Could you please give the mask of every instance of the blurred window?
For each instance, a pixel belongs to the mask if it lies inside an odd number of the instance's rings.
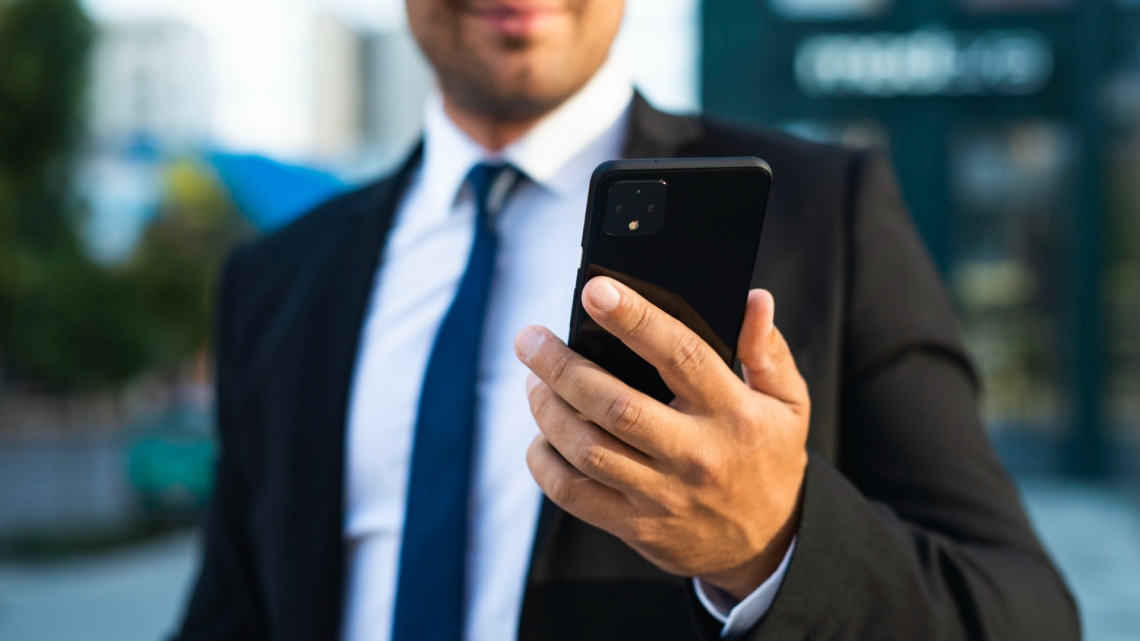
[[[881,16],[893,5],[892,0],[769,0],[770,6],[781,17],[793,20],[834,20],[868,18]]]
[[[949,140],[949,177],[954,210],[953,246],[949,278],[951,290],[960,310],[967,343],[983,378],[983,408],[988,426],[1000,430],[1054,432],[1064,423],[1058,370],[1060,299],[1066,218],[1077,151],[1075,136],[1066,126],[1050,121],[1032,120],[987,127],[972,126],[951,133]]]
[[[1140,61],[1131,56],[1123,60],[1105,92],[1114,131],[1108,151],[1108,195],[1104,300],[1106,306],[1108,371],[1106,378],[1108,409],[1106,417],[1115,436],[1122,437],[1128,442],[1136,442],[1140,437]],[[1133,0],[1131,5],[1140,7],[1140,3]]]

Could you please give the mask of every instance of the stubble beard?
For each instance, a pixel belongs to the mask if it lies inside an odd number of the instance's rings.
[[[446,3],[452,10],[450,18],[450,52],[446,55],[428,55],[436,71],[442,91],[461,109],[487,118],[508,122],[524,122],[536,119],[554,110],[581,89],[592,74],[585,68],[590,64],[567,55],[556,72],[534,69],[532,64],[521,64],[509,71],[496,67],[495,55],[483,56],[464,52],[479,52],[480,46],[467,47],[461,21],[471,0],[450,0]],[[523,55],[528,49],[542,45],[527,38],[502,37],[494,44],[508,56],[514,54]],[[588,0],[569,0],[567,7],[577,29],[582,23],[582,15]],[[576,28],[573,47],[583,46]]]
[[[535,119],[555,109],[580,89],[577,82],[569,86],[547,89],[534,87],[530,69],[523,69],[515,72],[514,77],[501,78],[478,61],[470,61],[458,69],[439,70],[439,81],[446,95],[462,109],[492,119],[508,122],[521,122]]]

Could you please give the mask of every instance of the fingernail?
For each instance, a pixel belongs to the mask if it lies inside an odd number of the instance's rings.
[[[602,311],[607,312],[614,311],[620,302],[621,297],[619,292],[608,279],[600,279],[592,282],[588,296],[592,304]]]
[[[542,381],[537,375],[532,372],[528,372],[526,380],[526,389],[528,394]]]
[[[515,344],[519,354],[528,359],[532,357],[545,340],[545,335],[533,327],[527,327],[517,335]]]

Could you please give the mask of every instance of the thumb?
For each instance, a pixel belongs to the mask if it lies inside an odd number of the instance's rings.
[[[738,356],[743,367],[745,381],[752,389],[789,404],[798,405],[808,405],[808,393],[806,384],[799,372],[786,341],[774,324],[775,302],[771,293],[762,289],[756,289],[749,292],[745,317],[738,345]]]

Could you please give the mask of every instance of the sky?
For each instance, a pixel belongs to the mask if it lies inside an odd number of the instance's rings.
[[[359,28],[378,31],[405,28],[403,0],[152,0],[81,0],[96,22],[172,21],[195,27],[205,35],[210,61],[213,143],[225,150],[260,153],[284,159],[303,159],[311,152],[313,131],[312,70],[313,25],[317,15],[330,15]],[[699,0],[627,0],[627,17],[614,51],[630,68],[636,83],[658,106],[677,111],[696,111],[699,107]]]

